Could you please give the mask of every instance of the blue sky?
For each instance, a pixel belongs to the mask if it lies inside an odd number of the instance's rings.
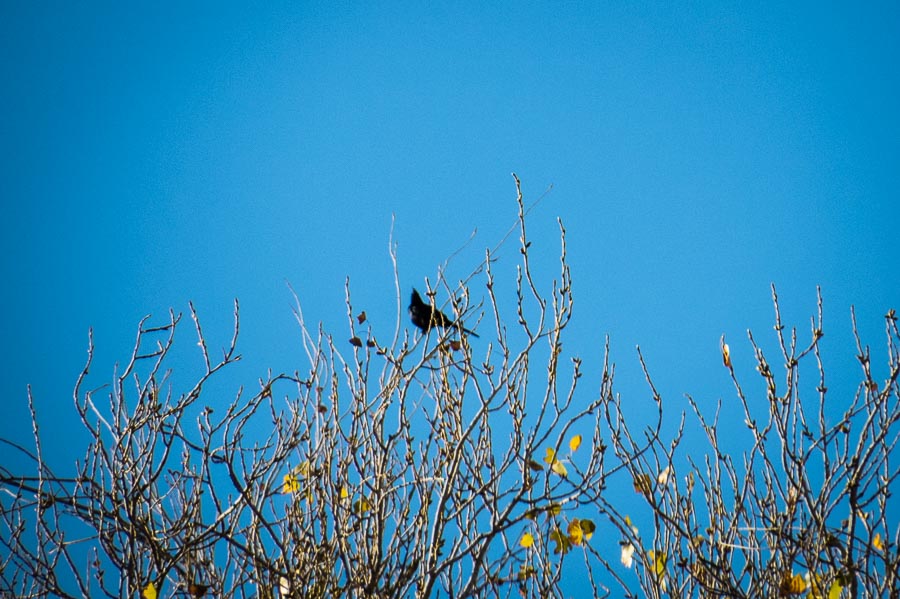
[[[679,410],[689,392],[705,407],[733,396],[717,347],[724,332],[747,385],[757,384],[745,331],[751,327],[765,347],[774,348],[769,283],[778,285],[785,320],[807,334],[819,284],[825,299],[827,357],[838,380],[856,378],[848,310],[854,303],[865,341],[883,353],[883,313],[900,305],[896,268],[900,145],[900,7],[894,2],[855,6],[827,3],[495,3],[475,9],[464,3],[335,3],[240,5],[222,3],[158,6],[115,3],[5,3],[0,9],[0,188],[7,216],[0,221],[2,252],[2,394],[6,405],[0,436],[28,442],[26,384],[31,384],[50,439],[72,430],[71,390],[85,357],[88,327],[95,328],[97,385],[128,355],[139,318],[196,303],[214,346],[228,342],[233,297],[244,307],[239,381],[251,385],[268,369],[291,372],[305,363],[285,281],[297,288],[308,321],[321,321],[338,336],[346,333],[343,280],[350,276],[355,306],[367,310],[377,331],[393,331],[396,308],[387,246],[393,214],[403,290],[421,282],[477,228],[476,240],[450,265],[450,280],[465,276],[512,224],[515,214],[513,171],[520,175],[527,202],[554,187],[531,217],[535,246],[551,274],[558,256],[557,216],[567,225],[577,307],[567,351],[580,354],[596,378],[604,335],[610,334],[622,392],[648,401],[632,348],[640,343],[662,394]],[[512,282],[515,251],[505,253],[497,274]],[[483,280],[475,280],[472,295],[484,297]]]

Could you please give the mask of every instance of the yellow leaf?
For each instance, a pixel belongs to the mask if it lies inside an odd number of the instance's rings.
[[[158,593],[154,583],[150,581],[145,587],[142,592],[142,596],[146,599],[157,599]]]
[[[839,582],[835,581],[832,584],[828,594],[828,599],[839,599],[843,588]]]
[[[293,468],[289,474],[285,475],[284,479],[283,492],[286,493],[295,493],[301,490],[300,478],[308,477],[310,470],[310,465],[308,460],[307,460]]]
[[[583,537],[583,533],[580,522],[577,518],[571,521],[567,527],[567,531],[570,542],[574,545],[579,546],[582,544]]]
[[[527,548],[531,547],[533,545],[534,541],[533,535],[530,533],[525,533],[520,541],[520,546]]]
[[[283,481],[283,493],[289,494],[299,492],[301,487],[299,479],[295,474],[291,473],[285,475]]]
[[[561,505],[557,503],[550,503],[546,509],[549,514],[555,516],[561,514]]]
[[[353,503],[353,508],[356,513],[364,513],[370,510],[371,506],[365,497],[364,497]]]
[[[880,533],[876,533],[873,539],[872,543],[874,548],[878,550],[882,550],[885,548],[884,547]]]
[[[790,572],[786,572],[779,588],[781,596],[786,596],[800,594],[806,590],[806,583],[802,575],[798,574],[792,576]]]
[[[551,448],[547,448],[546,453],[544,460],[546,463],[551,465],[551,470],[555,473],[561,476],[566,477],[567,475],[567,471],[565,467],[555,456],[555,451]]]
[[[652,550],[648,552],[648,556],[653,563],[653,570],[658,579],[664,573],[667,561],[667,554],[664,552],[657,552]]]
[[[569,445],[571,453],[572,452],[576,451],[580,446],[583,437],[579,434],[573,436],[570,440]]]
[[[534,575],[537,572],[533,566],[523,564],[520,568],[518,575],[520,580],[524,580]]]
[[[563,553],[567,553],[571,547],[571,543],[567,535],[563,534],[559,528],[555,528],[550,534],[550,540],[556,544],[553,550],[553,554]]]
[[[349,493],[346,487],[342,486],[340,490],[340,497],[341,499],[345,499],[349,497]]]
[[[567,477],[567,470],[563,464],[563,463],[557,460],[552,464],[551,469],[553,472],[563,477]]]

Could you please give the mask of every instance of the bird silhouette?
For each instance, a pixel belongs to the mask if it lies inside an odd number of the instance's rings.
[[[435,326],[444,328],[451,327],[459,327],[463,332],[475,337],[480,337],[476,333],[457,324],[442,312],[431,305],[424,302],[419,294],[417,290],[413,289],[410,304],[408,309],[411,320],[414,325],[421,329],[424,334]]]

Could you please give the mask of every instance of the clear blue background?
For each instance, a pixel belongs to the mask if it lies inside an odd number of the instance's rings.
[[[170,306],[181,312],[194,299],[214,348],[230,340],[231,302],[237,296],[243,305],[242,363],[233,376],[251,388],[267,369],[290,371],[306,366],[285,280],[298,290],[307,319],[345,336],[344,279],[350,277],[355,309],[366,309],[377,336],[390,337],[398,314],[387,247],[393,213],[404,296],[427,276],[477,228],[476,238],[448,269],[450,281],[466,276],[515,220],[513,170],[522,178],[527,203],[554,187],[531,216],[536,252],[546,291],[558,260],[557,215],[567,226],[577,305],[567,352],[585,358],[587,397],[596,393],[603,338],[610,333],[622,391],[637,410],[654,411],[632,350],[640,343],[661,392],[676,416],[689,392],[705,407],[734,400],[717,344],[725,332],[746,387],[764,397],[744,332],[751,327],[767,349],[774,349],[769,283],[777,283],[787,324],[797,324],[806,341],[818,284],[825,298],[826,356],[839,404],[858,378],[848,312],[854,303],[865,341],[874,346],[876,376],[885,376],[882,315],[900,305],[896,271],[900,145],[900,4],[884,2],[855,6],[827,3],[495,3],[475,9],[461,3],[267,3],[249,7],[220,3],[146,5],[7,2],[0,7],[0,171],[2,275],[0,342],[4,410],[0,436],[29,443],[26,385],[31,383],[50,452],[67,465],[74,417],[70,392],[86,356],[87,329],[95,328],[94,387],[110,379],[115,361],[127,360],[138,319],[151,312],[160,324]],[[498,277],[511,283],[517,253],[509,246],[497,268]],[[188,322],[179,338],[188,347],[195,341]],[[471,285],[474,299],[484,297],[483,278]]]

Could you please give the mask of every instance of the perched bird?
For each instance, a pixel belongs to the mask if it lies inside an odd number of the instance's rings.
[[[478,338],[476,333],[460,326],[442,312],[431,305],[424,302],[417,291],[413,289],[411,297],[411,302],[408,309],[412,323],[423,331],[423,333],[429,331],[432,327],[437,326],[442,328],[459,326],[463,332]]]

